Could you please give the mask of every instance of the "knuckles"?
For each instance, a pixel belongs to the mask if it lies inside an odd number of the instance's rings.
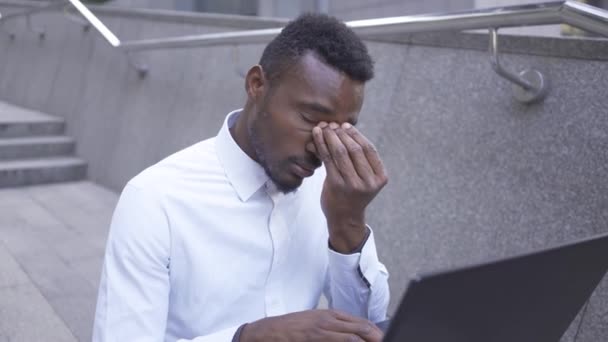
[[[347,149],[343,145],[333,146],[333,154],[337,156],[336,157],[340,158],[345,157],[348,153]]]
[[[371,335],[375,330],[376,327],[369,321],[365,323],[360,332],[360,334],[367,336]]]
[[[369,143],[365,144],[361,147],[367,152],[370,153],[377,154],[378,152],[376,148],[373,144]]]
[[[317,320],[315,325],[320,329],[323,330],[330,330],[332,326],[333,319],[329,317],[319,317],[321,318]]]
[[[352,192],[356,193],[365,194],[372,192],[372,188],[370,188],[367,184],[363,184],[358,182],[351,185],[352,189]]]
[[[362,154],[364,152],[364,148],[361,146],[357,144],[358,145],[353,145],[348,147],[349,152],[353,154]]]

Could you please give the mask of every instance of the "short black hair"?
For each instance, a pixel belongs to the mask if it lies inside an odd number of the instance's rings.
[[[365,45],[352,29],[334,17],[317,13],[308,13],[300,16],[286,25],[278,36],[273,39],[266,47],[259,62],[271,84],[275,80],[279,79],[284,71],[298,62],[301,57],[308,52],[312,52],[324,62],[344,73],[354,80],[366,82],[373,78],[374,74],[373,61]]]

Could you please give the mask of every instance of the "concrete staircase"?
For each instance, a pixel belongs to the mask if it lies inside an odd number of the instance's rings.
[[[65,127],[64,119],[19,107],[0,101],[0,188],[79,180],[85,178],[87,165],[85,161],[73,155],[75,150],[75,141],[71,138],[63,135]]]

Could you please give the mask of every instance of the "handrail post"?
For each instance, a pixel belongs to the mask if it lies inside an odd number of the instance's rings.
[[[543,74],[539,71],[532,69],[525,70],[517,74],[506,69],[500,64],[498,42],[498,28],[490,28],[490,43],[491,65],[497,74],[513,83],[514,98],[523,103],[533,103],[541,100],[547,95],[547,83]]]

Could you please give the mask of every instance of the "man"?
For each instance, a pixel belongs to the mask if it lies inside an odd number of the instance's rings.
[[[93,339],[97,341],[380,341],[383,336],[373,323],[385,320],[389,296],[386,268],[378,261],[373,234],[365,222],[365,208],[387,182],[386,172],[374,147],[355,127],[363,102],[365,82],[373,77],[373,64],[365,46],[351,30],[332,17],[309,14],[292,21],[266,48],[259,64],[250,68],[245,81],[247,100],[243,109],[230,113],[217,136],[180,151],[142,172],[126,185],[113,216],[100,286]],[[331,310],[314,310],[322,293],[328,298]]]

